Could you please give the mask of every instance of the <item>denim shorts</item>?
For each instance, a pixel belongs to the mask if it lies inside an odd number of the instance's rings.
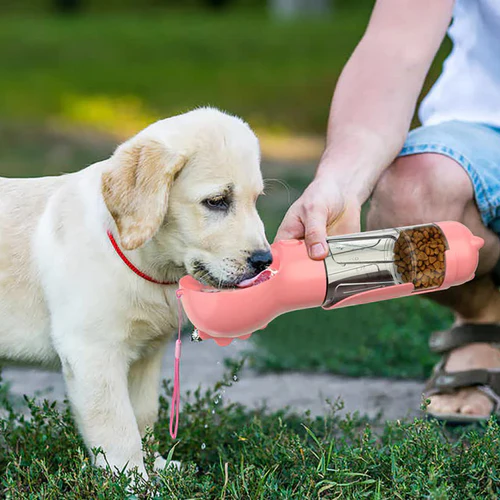
[[[457,121],[449,121],[439,124],[419,127],[410,132],[399,156],[404,156],[425,153],[437,153],[450,157],[463,167],[471,180],[475,194],[475,198],[483,223],[500,237],[500,129],[486,125]],[[442,183],[447,183],[445,178]]]

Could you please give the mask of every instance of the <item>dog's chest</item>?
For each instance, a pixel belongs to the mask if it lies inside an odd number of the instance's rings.
[[[129,310],[129,314],[127,344],[131,350],[132,357],[141,357],[149,352],[158,349],[160,345],[173,338],[174,334],[177,330],[178,326],[178,320],[177,305],[175,299],[175,294],[162,294],[146,299],[139,299],[132,304]]]

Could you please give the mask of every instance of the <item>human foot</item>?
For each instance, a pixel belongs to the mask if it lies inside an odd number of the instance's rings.
[[[430,401],[427,411],[431,416],[450,422],[462,422],[486,419],[500,407],[500,351],[498,347],[500,343],[500,322],[497,320],[486,323],[456,322],[454,326],[448,330],[434,333],[429,340],[430,349],[434,352],[442,354],[442,359],[434,369],[433,373],[426,386],[425,395]]]
[[[488,418],[493,411],[494,403],[490,397],[476,387],[462,387],[448,394],[436,394],[429,397],[430,403],[427,410],[435,416],[458,414]],[[474,343],[455,348],[451,351],[444,367],[445,373],[453,373],[479,369],[494,370],[500,370],[500,350],[490,344],[484,343]]]

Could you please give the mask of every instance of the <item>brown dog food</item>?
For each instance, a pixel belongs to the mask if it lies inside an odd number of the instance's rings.
[[[436,288],[442,285],[445,275],[445,250],[447,250],[447,245],[445,237],[441,230],[438,226],[431,225],[427,225],[411,229],[402,230],[400,235],[394,246],[395,261],[398,271],[404,283],[412,282],[416,289]]]

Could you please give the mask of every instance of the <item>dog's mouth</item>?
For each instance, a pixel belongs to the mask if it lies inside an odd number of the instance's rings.
[[[224,280],[219,277],[214,276],[203,262],[199,261],[193,262],[193,268],[190,274],[194,278],[202,284],[209,287],[206,291],[218,291],[216,290],[235,288],[239,280]]]
[[[193,270],[190,274],[198,281],[209,288],[205,291],[214,291],[226,289],[240,289],[249,288],[260,284],[270,279],[275,273],[277,272],[269,268],[252,276],[247,275],[235,277],[234,279],[224,280],[213,275],[205,264],[199,261],[198,261],[193,264]]]

